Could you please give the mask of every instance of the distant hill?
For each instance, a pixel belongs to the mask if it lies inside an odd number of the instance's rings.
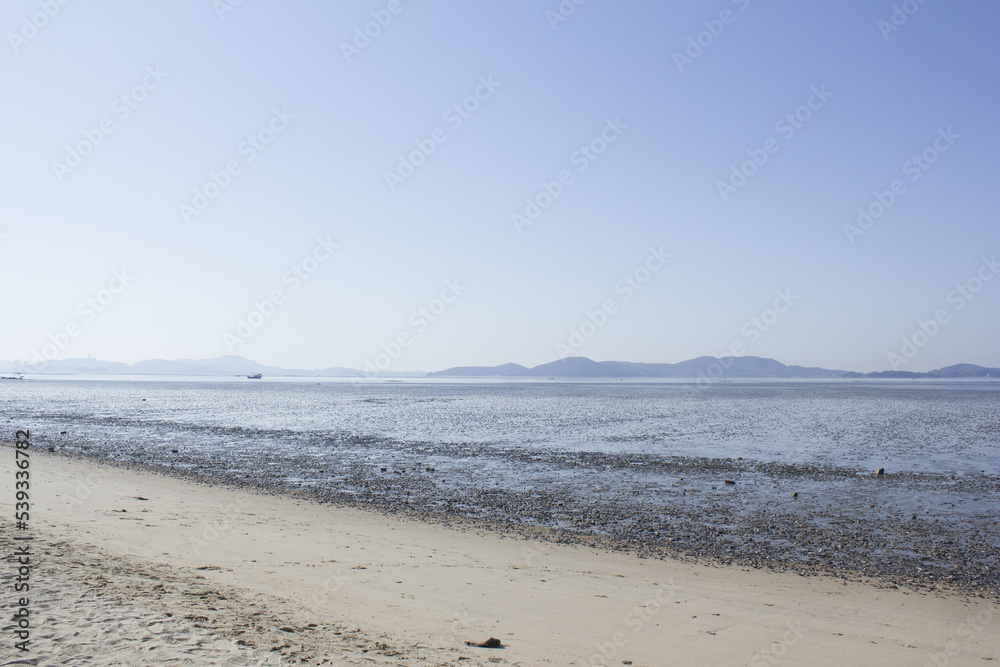
[[[5,372],[10,371],[26,373],[92,374],[106,374],[129,373],[130,364],[119,362],[110,362],[86,358],[76,358],[78,359],[54,360],[50,361],[45,364],[35,367],[25,364],[18,364],[14,362],[0,362],[0,366]]]
[[[529,373],[528,368],[515,363],[508,363],[499,366],[489,367],[482,366],[456,367],[437,373],[428,373],[427,376],[431,377],[446,373],[450,377],[482,377],[489,376],[510,377],[523,376]]]
[[[957,364],[929,372],[930,377],[950,378],[953,377],[958,378],[991,377],[996,378],[1000,378],[1000,368],[992,368],[979,366],[972,364]]]
[[[631,364],[627,362],[596,362],[584,357],[570,357],[537,366],[529,370],[528,375],[538,377],[603,377],[636,376],[656,376],[651,372],[645,370],[642,364]]]
[[[958,364],[927,372],[895,371],[884,371],[864,373],[846,372],[843,377],[852,378],[867,378],[876,379],[880,378],[891,379],[903,378],[916,379],[931,379],[938,378],[942,379],[955,378],[1000,378],[1000,369],[980,366],[972,364]]]
[[[784,364],[773,359],[750,356],[718,358],[704,356],[676,363],[642,363],[613,361],[597,362],[585,357],[569,357],[531,368],[510,364],[493,367],[463,367],[428,373],[428,377],[485,377],[508,376],[566,378],[643,377],[660,378],[870,378],[1000,378],[1000,369],[983,367],[971,364],[960,364],[928,372],[890,371],[863,373]]]
[[[475,376],[486,377],[503,376],[579,378],[625,377],[674,378],[722,377],[761,378],[834,378],[843,376],[846,371],[785,365],[775,360],[756,357],[731,357],[719,358],[704,356],[674,364],[664,363],[644,363],[611,361],[597,362],[585,357],[569,357],[528,369],[516,364],[506,364],[494,367],[460,367],[429,373],[427,377],[466,377]]]
[[[163,360],[157,359],[138,362],[132,365],[128,372],[139,374],[211,375],[238,375],[259,373],[271,376],[323,376],[346,377],[362,376],[363,372],[352,369],[337,367],[319,370],[289,369],[264,365],[236,355],[228,355],[206,360]]]
[[[362,371],[339,367],[315,370],[289,369],[265,365],[236,355],[229,355],[212,359],[196,360],[183,359],[177,360],[152,359],[131,364],[79,358],[62,360],[51,360],[37,367],[13,362],[0,362],[0,368],[5,372],[21,372],[27,374],[101,374],[226,376],[248,375],[260,373],[265,376],[355,377],[364,376]],[[422,375],[423,373],[387,373],[382,374],[388,377]]]

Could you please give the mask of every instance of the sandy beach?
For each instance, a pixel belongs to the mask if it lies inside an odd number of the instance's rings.
[[[296,498],[211,485],[32,450],[31,654],[15,651],[10,617],[3,619],[2,664],[131,664],[618,665],[652,666],[674,664],[749,665],[805,664],[980,665],[1000,658],[1000,607],[986,598],[953,591],[919,591],[843,579],[638,556],[577,545],[530,540],[463,523],[435,524]],[[14,450],[5,445],[1,469],[10,490],[14,483]],[[4,568],[4,608],[12,608],[14,567]],[[13,521],[3,522],[4,552],[13,552]],[[481,648],[465,644],[498,638],[503,648]],[[13,492],[4,494],[4,515],[13,516]]]

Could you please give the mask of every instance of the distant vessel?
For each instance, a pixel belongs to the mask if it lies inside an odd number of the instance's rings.
[[[249,379],[262,379],[262,373],[258,373],[254,375],[247,375],[246,377]]]
[[[23,374],[19,373],[18,372],[16,376],[0,376],[0,380],[23,380]]]

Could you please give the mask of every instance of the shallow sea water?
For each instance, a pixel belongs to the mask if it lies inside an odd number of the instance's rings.
[[[461,445],[485,451],[512,447],[543,452],[594,452],[659,456],[736,457],[767,461],[918,472],[1000,474],[1000,381],[742,381],[704,385],[690,382],[450,382],[438,381],[370,382],[295,380],[123,380],[96,379],[45,379],[0,383],[0,410],[10,424],[30,424],[38,434],[53,438],[64,430],[82,443],[123,440],[142,434],[148,447],[179,441],[204,450],[255,449],[269,436],[299,434],[302,446],[336,447],[342,437],[359,437],[399,443]]]

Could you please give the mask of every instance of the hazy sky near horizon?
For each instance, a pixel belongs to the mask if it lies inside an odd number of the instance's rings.
[[[527,2],[193,0],[133,3],[9,0],[0,5],[3,162],[0,197],[3,332],[0,360],[93,357],[125,362],[237,354],[284,367],[377,366],[398,371],[517,362],[531,367],[571,353],[599,360],[674,362],[701,355],[750,354],[796,364],[855,370],[926,370],[964,361],[1000,367],[1000,288],[999,269],[1000,87],[1000,4],[983,0],[952,2],[885,1]]]

